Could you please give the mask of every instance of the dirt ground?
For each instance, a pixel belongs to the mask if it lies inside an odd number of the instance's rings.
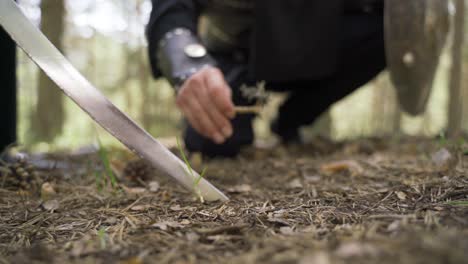
[[[0,263],[291,263],[314,264],[350,263],[468,263],[468,158],[465,145],[433,139],[388,139],[364,139],[341,143],[333,143],[320,139],[303,146],[277,147],[270,149],[248,149],[237,159],[203,161],[208,169],[205,177],[231,197],[229,202],[202,203],[166,176],[149,168],[141,161],[136,161],[124,151],[108,151],[112,167],[119,179],[119,185],[113,188],[107,185],[98,191],[97,182],[103,178],[97,155],[69,156],[65,154],[52,155],[47,158],[60,160],[54,170],[41,170],[26,164],[2,164],[0,171]],[[201,167],[195,155],[192,159],[193,167]]]

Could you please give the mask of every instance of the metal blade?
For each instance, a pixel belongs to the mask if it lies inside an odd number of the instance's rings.
[[[0,23],[13,39],[28,55],[63,91],[69,97],[86,112],[100,125],[135,153],[148,161],[155,167],[167,173],[188,189],[194,192],[209,201],[218,200],[229,200],[225,195],[203,178],[195,185],[196,180],[200,177],[196,172],[190,173],[186,165],[167,149],[116,107],[77,71],[60,52],[27,18],[13,0],[0,0]]]

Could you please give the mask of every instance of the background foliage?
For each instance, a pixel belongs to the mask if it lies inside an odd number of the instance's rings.
[[[52,0],[52,2],[64,2],[65,9],[53,8],[45,3],[51,0],[34,0],[22,0],[18,2],[26,13],[39,27],[42,13],[59,21],[63,17],[64,27],[57,27],[57,23],[42,24],[42,28],[46,33],[55,35],[49,38],[60,41],[62,50],[70,60],[87,78],[116,104],[156,137],[174,137],[181,133],[181,115],[175,107],[173,92],[164,80],[152,80],[148,63],[144,30],[151,8],[151,3],[147,0],[82,0],[78,1],[64,0]],[[401,112],[397,104],[392,85],[388,82],[388,75],[384,72],[375,80],[334,106],[316,126],[304,129],[304,135],[309,137],[318,133],[329,135],[335,139],[341,139],[364,136],[400,135],[404,134],[429,136],[439,134],[446,129],[448,118],[449,86],[448,78],[451,65],[450,49],[452,43],[448,43],[426,113],[418,117],[411,117]],[[96,143],[98,133],[105,143],[116,143],[113,139],[96,127],[92,121],[68,99],[61,96],[53,96],[54,89],[49,89],[53,84],[41,80],[39,70],[27,57],[24,53],[19,52],[19,71],[20,142],[30,147],[42,150],[83,146]],[[259,137],[269,137],[268,122],[274,115],[274,110],[282,96],[275,96],[264,113],[255,123],[256,132]],[[468,97],[468,67],[464,67],[463,74],[461,104],[463,108],[462,126],[464,130],[468,129]],[[466,51],[463,56],[464,65],[468,65],[468,57]],[[46,120],[40,127],[32,120]],[[58,118],[50,118],[57,111],[61,113]],[[51,100],[41,103],[40,97]],[[43,132],[51,127],[48,133]]]

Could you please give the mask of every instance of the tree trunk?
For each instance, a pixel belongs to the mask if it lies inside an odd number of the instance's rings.
[[[463,50],[463,66],[464,64],[462,71],[462,95],[463,104],[462,121],[462,131],[464,131],[466,136],[467,134],[468,136],[468,84],[467,86],[468,80],[468,54],[467,50]],[[466,18],[465,21],[465,30],[468,26],[468,21]],[[466,37],[467,33],[465,33]]]
[[[371,131],[373,135],[380,136],[391,134],[399,133],[400,129],[401,113],[395,91],[391,85],[388,73],[383,73],[374,82],[373,98],[371,119]]]
[[[461,131],[462,119],[462,109],[463,105],[462,98],[462,85],[461,80],[462,76],[463,54],[464,32],[464,27],[465,5],[464,0],[455,0],[456,13],[455,16],[455,26],[452,53],[452,66],[450,74],[450,82],[449,89],[450,87],[448,126],[447,132],[449,137],[458,137]]]
[[[155,103],[152,100],[150,92],[150,78],[148,75],[148,69],[149,65],[146,62],[146,51],[142,49],[140,52],[139,73],[139,83],[143,98],[141,104],[141,117],[142,123],[144,128],[149,129],[151,125],[152,119],[152,109],[151,105]]]
[[[36,112],[32,114],[31,135],[33,140],[42,141],[51,141],[62,132],[63,125],[65,117],[64,110],[64,102],[62,93],[50,79],[40,70],[39,77],[38,97],[37,99]],[[58,49],[62,51],[62,40],[65,24],[64,18],[65,12],[64,0],[41,0],[41,30]]]
[[[468,83],[468,66],[467,68],[465,63],[465,65],[463,69],[463,76],[462,83],[466,85],[462,85],[463,94],[462,98],[463,102],[462,123],[462,130],[465,131],[466,135],[468,135],[468,85],[465,84]],[[466,64],[468,62],[467,59],[468,56],[465,55],[464,58]]]

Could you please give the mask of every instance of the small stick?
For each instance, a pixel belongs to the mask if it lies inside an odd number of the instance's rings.
[[[248,114],[253,113],[257,114],[261,113],[262,109],[262,106],[235,106],[235,112],[238,114]]]

